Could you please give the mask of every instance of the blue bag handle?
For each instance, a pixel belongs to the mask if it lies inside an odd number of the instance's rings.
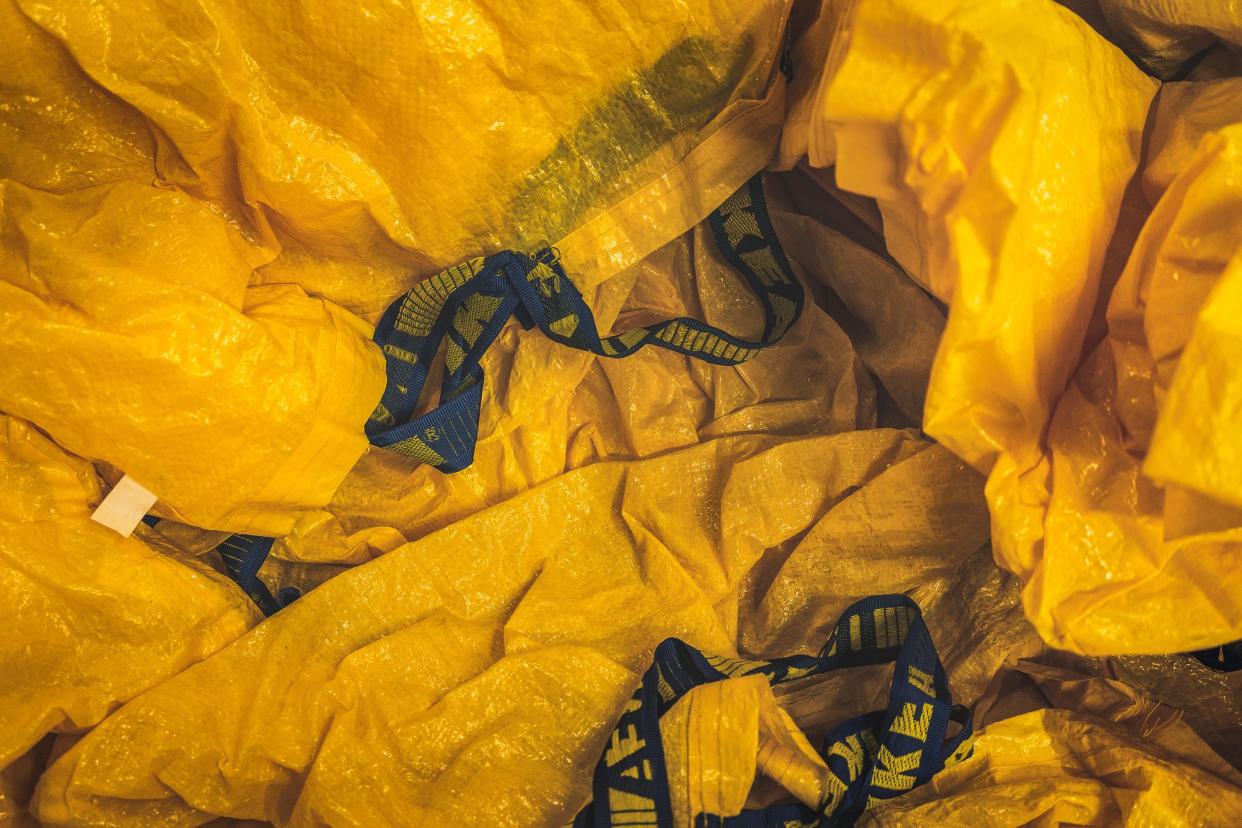
[[[708,221],[722,256],[748,280],[764,309],[764,330],[759,340],[741,339],[699,320],[681,317],[608,337],[599,336],[591,310],[565,273],[555,253],[548,248],[532,256],[510,250],[459,264],[421,282],[388,308],[376,327],[374,339],[385,355],[387,378],[385,392],[365,428],[371,444],[410,456],[446,472],[461,471],[473,462],[483,391],[482,357],[514,313],[525,327],[538,326],[550,339],[567,346],[612,358],[626,357],[649,344],[726,366],[744,363],[780,339],[800,316],[805,297],[770,223],[760,176],[755,176],[710,215]],[[273,597],[258,574],[274,543],[272,538],[237,533],[218,547],[229,575],[268,616],[287,604],[299,594],[293,588]],[[431,364],[443,341],[446,350],[439,406],[422,416],[413,417]]]
[[[764,330],[759,340],[742,339],[699,320],[683,317],[601,338],[589,307],[567,276],[556,253],[548,248],[532,256],[510,250],[461,263],[421,282],[387,309],[373,335],[385,356],[387,377],[385,392],[365,428],[372,444],[424,461],[447,473],[470,466],[477,438],[483,381],[480,359],[515,312],[525,328],[535,326],[557,343],[606,357],[622,358],[649,344],[722,365],[742,364],[779,340],[799,318],[805,297],[775,234],[768,216],[760,176],[754,177],[708,217],[720,254],[745,277],[764,308]],[[443,341],[446,360],[438,407],[419,417],[414,416],[431,364]]]
[[[659,718],[694,686],[738,676],[763,675],[772,685],[838,669],[896,662],[888,707],[844,722],[825,735],[821,751],[831,773],[829,794],[815,809],[801,804],[781,804],[732,816],[698,814],[695,828],[761,828],[769,826],[851,825],[872,802],[895,797],[929,780],[935,773],[970,756],[973,742],[969,710],[953,705],[944,671],[917,604],[904,595],[880,595],[857,601],[844,612],[819,655],[756,661],[706,656],[679,639],[666,639],[656,649],[652,663],[623,712],[594,772],[593,800],[575,817],[574,828],[604,828],[639,825],[671,828],[673,820]],[[961,725],[956,735],[948,736],[950,720]]]
[[[216,547],[224,564],[228,577],[238,585],[266,616],[270,616],[301,596],[301,592],[295,587],[284,587],[274,596],[258,574],[268,557],[275,542],[274,538],[243,534],[230,535]],[[150,528],[157,528],[162,518],[148,514],[141,519]]]

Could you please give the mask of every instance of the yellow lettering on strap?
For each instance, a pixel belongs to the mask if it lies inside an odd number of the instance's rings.
[[[434,450],[419,438],[411,436],[395,444],[387,446],[388,450],[413,458],[428,465],[437,466],[445,462],[444,457]]]
[[[738,254],[742,261],[746,263],[755,273],[763,285],[770,287],[776,285],[789,283],[787,277],[777,263],[770,249],[765,248]]]
[[[641,826],[654,826],[658,825],[654,801],[650,798],[626,791],[611,788],[608,793],[608,806],[611,813],[610,818],[612,825]]]
[[[933,685],[933,679],[931,675],[912,665],[908,669],[908,679],[909,683],[916,687],[930,698],[936,698],[936,694]]]
[[[916,716],[916,705],[907,702],[903,704],[901,711],[892,724],[892,731],[918,740],[923,743],[926,739],[933,714],[933,706],[925,702]]]
[[[894,755],[885,745],[881,745],[876,758],[876,767],[873,772],[871,780],[874,786],[895,791],[907,791],[913,788],[916,780],[913,776],[906,775],[907,772],[917,770],[921,761],[922,749],[917,749],[906,754]]]
[[[605,752],[605,761],[607,765],[612,766],[641,749],[645,746],[645,742],[639,735],[634,725],[626,725],[624,729],[620,728],[613,733]]]
[[[856,735],[849,735],[843,740],[835,742],[831,747],[828,753],[828,757],[837,756],[845,760],[847,767],[848,781],[852,783],[859,775],[865,759],[865,751],[864,747]]]
[[[727,215],[723,223],[730,245],[736,249],[741,239],[747,236],[763,237],[754,214],[747,211],[738,211]]]

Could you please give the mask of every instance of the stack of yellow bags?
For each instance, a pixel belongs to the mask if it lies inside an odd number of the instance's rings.
[[[744,661],[818,652],[845,608],[870,594],[907,593],[921,608],[955,702],[974,706],[974,752],[902,796],[869,801],[862,824],[1242,824],[1242,672],[1216,671],[1182,654],[1242,640],[1242,246],[1242,7],[1208,0],[685,0],[680,3],[463,0],[252,4],[229,0],[0,0],[0,617],[0,825],[566,825],[593,799],[593,771],[660,641],[673,636],[702,652]],[[369,444],[363,428],[385,389],[385,356],[371,336],[384,311],[424,278],[480,255],[551,248],[606,333],[685,315],[753,339],[763,326],[758,304],[718,250],[707,217],[760,172],[772,225],[807,296],[801,317],[781,341],[741,366],[715,365],[651,346],[619,361],[566,347],[513,321],[486,355],[475,462],[454,475]],[[889,673],[862,667],[775,685],[742,674],[694,689],[660,719],[674,823],[693,826],[783,800],[824,808],[828,762],[812,744],[839,722],[885,705]],[[267,618],[229,577],[216,547],[233,532],[278,538],[259,577],[303,596]],[[159,500],[128,537],[90,519],[108,490],[126,477]],[[599,824],[626,824],[626,812],[594,803]]]

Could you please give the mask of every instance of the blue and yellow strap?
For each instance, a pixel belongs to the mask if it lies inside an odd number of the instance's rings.
[[[269,617],[281,607],[266,585],[257,575],[270,553],[276,539],[244,534],[234,534],[222,542],[217,548],[229,575],[258,606]]]
[[[280,590],[278,596],[273,596],[266,584],[259,577],[259,572],[268,557],[275,542],[274,538],[234,533],[215,548],[220,555],[229,578],[237,584],[265,615],[270,616],[300,596],[300,590],[290,587]],[[141,519],[150,528],[156,528],[161,522],[161,518],[148,514]]]
[[[412,457],[450,473],[471,465],[477,438],[483,386],[482,356],[514,313],[526,328],[538,326],[548,337],[564,345],[611,358],[623,358],[649,344],[722,365],[742,364],[781,338],[797,320],[803,307],[803,292],[777,239],[767,212],[760,177],[756,176],[709,216],[708,221],[722,256],[745,277],[764,308],[764,331],[758,340],[746,340],[692,318],[678,318],[608,337],[599,336],[592,313],[550,249],[531,256],[509,250],[468,261],[422,281],[385,311],[373,336],[385,355],[387,379],[384,394],[365,427],[372,444]],[[274,596],[257,575],[272,547],[274,539],[240,534],[231,536],[218,547],[230,577],[269,615],[286,605],[296,590]],[[430,367],[442,343],[445,363],[438,405],[426,414],[414,416]]]
[[[477,438],[483,381],[480,359],[514,313],[525,327],[535,326],[558,343],[606,357],[623,358],[650,344],[720,365],[742,364],[780,339],[798,319],[804,302],[803,292],[776,237],[767,212],[760,178],[756,176],[709,216],[708,221],[721,255],[745,277],[764,309],[764,331],[756,341],[740,338],[694,318],[679,318],[605,337],[599,335],[592,313],[551,249],[532,256],[510,250],[471,260],[426,279],[389,307],[376,328],[374,339],[385,355],[387,374],[386,390],[365,428],[372,444],[415,458],[450,473],[470,466]],[[430,365],[443,342],[445,363],[438,407],[415,417]]]
[[[661,642],[640,685],[627,704],[597,766],[593,783],[594,799],[575,818],[575,828],[605,828],[609,826],[672,826],[673,819],[659,721],[661,716],[694,686],[733,677],[760,674],[775,684],[838,669],[891,662],[896,664],[887,709],[848,720],[826,735],[820,752],[830,769],[829,792],[817,809],[798,804],[779,805],[731,816],[701,814],[695,819],[698,828],[756,828],[760,826],[849,825],[874,801],[895,797],[929,780],[936,772],[969,756],[973,745],[969,711],[953,705],[945,674],[917,604],[903,595],[885,595],[859,600],[845,611],[819,656],[796,656],[768,661],[708,657],[676,638]],[[956,733],[949,737],[950,720],[960,725]]]

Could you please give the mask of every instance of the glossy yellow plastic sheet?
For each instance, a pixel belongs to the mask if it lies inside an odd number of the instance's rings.
[[[382,388],[382,360],[369,344],[370,326],[350,313],[291,284],[247,287],[278,252],[272,243],[260,243],[215,206],[153,175],[157,152],[150,123],[90,79],[60,45],[7,0],[0,7],[6,47],[0,61],[7,87],[0,113],[0,374],[0,410],[33,422],[71,451],[129,474],[161,499],[161,513],[206,528],[279,534],[288,531],[298,510],[322,505],[366,447],[358,425],[369,414]]]
[[[112,715],[54,763],[41,779],[34,812],[48,824],[183,822],[205,813],[292,823],[375,824],[483,820],[552,824],[571,818],[588,794],[589,772],[615,715],[659,640],[670,635],[722,652],[736,652],[737,585],[766,550],[788,542],[886,467],[903,465],[934,449],[909,431],[876,430],[798,439],[753,435],[722,438],[640,462],[596,464],[560,477],[335,577],[209,660],[172,678]],[[758,514],[745,506],[775,487],[786,494]]]
[[[693,689],[660,717],[660,732],[669,773],[669,790],[675,826],[689,828],[699,813],[737,815],[745,808],[756,780],[773,785],[810,807],[818,807],[828,793],[830,772],[822,758],[773,695],[772,687],[763,676],[750,676],[706,684]]]
[[[14,48],[1,58],[12,91],[0,115],[0,332],[0,360],[13,367],[0,381],[0,408],[38,424],[70,450],[127,474],[160,497],[160,514],[207,529],[285,535],[304,513],[324,505],[366,447],[360,429],[383,387],[382,360],[359,313],[373,319],[418,277],[482,252],[556,244],[587,290],[695,224],[764,164],[779,130],[783,80],[777,68],[785,3],[698,3],[589,10],[576,3],[542,4],[538,10],[484,2],[439,7],[320,3],[273,29],[265,13],[244,3],[15,3],[5,0],[0,22]]]
[[[10,692],[21,720],[0,772],[0,815],[31,809],[45,825],[195,825],[223,817],[288,825],[565,824],[588,798],[591,767],[656,642],[673,634],[709,652],[770,656],[815,651],[843,607],[864,594],[908,591],[922,606],[957,699],[978,699],[1006,660],[1052,645],[1093,653],[1176,651],[1241,636],[1233,353],[1239,298],[1236,147],[1230,82],[1167,84],[1150,112],[1156,84],[1074,14],[1046,0],[827,3],[800,8],[788,111],[777,66],[785,5],[698,1],[676,4],[310,4],[277,28],[242,3],[0,3],[0,24],[16,34],[0,65],[23,93],[0,111],[0,360],[0,409],[27,417],[68,450],[134,476],[161,495],[161,513],[210,529],[285,532],[263,577],[311,591],[261,625],[232,585],[181,557],[215,537],[180,526],[122,541],[85,518],[100,493],[94,470],[18,420],[9,419],[10,444],[41,446],[40,473],[76,483],[64,521],[13,530],[18,551],[53,536],[50,583],[72,562],[93,567],[67,610],[95,617],[120,600],[150,607],[135,650],[54,637],[50,611],[19,619],[77,675],[65,697],[32,695],[29,669]],[[604,362],[510,325],[484,361],[487,387],[475,466],[451,477],[385,452],[364,453],[360,429],[383,380],[367,322],[417,277],[480,252],[554,242],[605,329],[686,313],[737,332],[757,329],[758,313],[695,223],[773,154],[784,173],[767,181],[775,227],[814,302],[788,337],[752,364],[722,369],[656,351]],[[987,720],[976,760],[870,815],[877,823],[1052,819],[1168,823],[1190,812],[1233,825],[1242,780],[1180,723],[1127,688],[1024,667],[1048,707]],[[672,774],[703,777],[702,756],[678,751],[675,733],[716,733],[730,786],[694,789],[677,812],[729,811],[781,793],[816,802],[816,736],[843,719],[881,706],[885,672],[851,672],[776,691],[733,681],[706,687],[670,721]],[[1204,684],[1194,722],[1230,727],[1229,685]],[[1113,225],[1141,224],[1159,201],[1115,290]],[[91,729],[51,751],[44,734]],[[1005,684],[992,695],[1018,705],[1027,696]]]
[[[1058,406],[1048,435],[1053,471],[1041,570],[1027,591],[1028,609],[1051,642],[1066,648],[1097,653],[1176,651],[1210,646],[1242,637],[1242,586],[1236,564],[1242,525],[1221,459],[1236,456],[1234,427],[1227,426],[1237,393],[1233,373],[1220,367],[1220,348],[1232,352],[1231,336],[1211,314],[1230,313],[1231,258],[1242,252],[1242,204],[1239,200],[1239,130],[1231,127],[1206,136],[1153,210],[1108,305],[1108,338],[1088,358]],[[1089,554],[1096,567],[1086,570],[1076,564]],[[1205,389],[1205,371],[1214,384]]]
[[[1178,336],[1174,344],[1181,346],[1181,354],[1167,392],[1144,465],[1144,473],[1170,488],[1181,487],[1220,505],[1216,513],[1232,514],[1234,524],[1242,524],[1237,509],[1242,506],[1242,442],[1234,436],[1242,422],[1239,409],[1242,387],[1238,381],[1237,362],[1242,336],[1237,324],[1242,307],[1242,240],[1207,294],[1187,339]],[[1215,230],[1224,238],[1242,233],[1242,222],[1236,219],[1242,203],[1242,122],[1205,139],[1195,161],[1213,168],[1203,176],[1220,176],[1211,182],[1221,188],[1212,192],[1205,180],[1198,183],[1193,194],[1228,218]],[[1157,393],[1164,389],[1158,380]],[[1200,297],[1191,294],[1190,302]]]
[[[991,500],[1022,503],[1020,477],[1039,462],[1038,440],[1054,400],[1074,366],[1095,295],[1102,259],[1127,181],[1136,168],[1143,124],[1155,84],[1071,13],[1043,0],[1012,0],[1002,3],[960,2],[937,6],[902,0],[857,4],[839,67],[825,92],[837,142],[837,181],[845,188],[878,198],[888,248],[907,270],[953,308],[934,367],[925,420],[927,431],[991,476]],[[1016,516],[996,508],[1002,554],[1024,527],[1018,506]],[[920,49],[900,35],[918,32]],[[1029,38],[1030,26],[1039,26],[1044,37]],[[871,79],[882,76],[894,79],[878,88]],[[1064,152],[1071,140],[1079,152]]]
[[[941,606],[938,630],[981,640],[985,630],[954,611],[961,561],[970,559],[982,615],[1022,624],[1015,593],[990,584],[998,575],[976,551],[987,538],[979,478],[949,453],[908,432],[877,429],[879,388],[917,413],[943,314],[891,265],[805,216],[775,210],[795,260],[809,284],[823,278],[852,310],[853,338],[824,310],[809,307],[801,329],[770,351],[771,365],[713,369],[658,353],[610,363],[545,349],[544,341],[512,330],[498,348],[497,361],[514,366],[497,420],[521,424],[482,442],[477,465],[459,475],[420,478],[409,462],[372,453],[351,476],[331,507],[367,541],[360,559],[388,550],[380,559],[330,581],[258,628],[206,674],[184,673],[149,713],[113,716],[119,730],[100,729],[78,749],[113,756],[90,782],[73,751],[44,777],[37,812],[47,822],[158,822],[200,812],[301,822],[472,817],[480,799],[493,799],[495,811],[542,822],[570,816],[586,795],[587,772],[618,706],[658,640],[673,633],[728,653],[738,645],[739,620],[765,649],[777,630],[789,649],[816,649],[849,592],[932,585],[923,606]],[[695,232],[602,288],[596,308],[620,305],[622,315],[701,312],[714,323],[745,325],[753,309]],[[755,611],[768,581],[795,583],[785,568],[821,567],[822,592],[782,608],[783,598]],[[966,642],[956,655],[975,694],[1005,656],[1008,632],[990,649]],[[344,793],[341,780],[362,754],[395,757],[375,771],[376,789]],[[285,545],[308,559],[333,560],[342,548],[330,530]],[[426,775],[399,798],[381,792],[418,756]],[[902,329],[925,344],[914,359],[892,345]],[[748,505],[773,488],[792,492],[757,515]],[[822,526],[782,555],[767,551],[795,538],[819,514]],[[523,495],[523,462],[550,481]],[[463,756],[452,746],[478,732],[495,732]],[[871,560],[906,561],[877,583]],[[558,428],[534,402],[549,396],[564,421]],[[664,410],[632,405],[654,389],[668,402]],[[155,771],[151,756],[171,746],[180,757]],[[391,751],[366,748],[392,727]],[[443,757],[424,756],[425,745],[446,738]],[[340,627],[349,641],[324,642],[325,629]],[[844,546],[834,528],[849,528],[860,543]],[[471,549],[504,551],[505,559],[461,554]],[[782,379],[777,369],[806,376],[799,386]],[[234,672],[251,675],[256,685],[236,685]],[[287,722],[276,727],[246,725],[259,720]],[[730,515],[760,524],[733,527]]]
[[[1183,719],[1216,753],[1235,767],[1242,768],[1242,671],[1221,672],[1190,661],[1182,654],[1154,656],[1084,657],[1062,651],[1048,651],[1039,656],[1040,661],[1050,666],[1058,666],[1071,671],[1116,680],[1128,685],[1138,693],[1180,711]]]
[[[371,411],[383,385],[381,361],[369,342],[367,323],[293,285],[246,287],[254,263],[246,243],[209,208],[179,192],[123,181],[56,196],[9,182],[0,185],[6,246],[0,253],[0,358],[7,366],[0,388],[0,408],[40,425],[74,453],[110,463],[159,496],[172,517],[207,528],[278,534],[289,530],[297,509],[317,506],[327,499],[367,445],[357,425]]]
[[[100,485],[90,464],[69,455],[27,423],[4,415],[0,422],[0,592],[4,597],[5,632],[0,646],[0,770],[12,764],[49,733],[77,734],[90,729],[123,703],[233,641],[262,618],[247,598],[226,578],[194,560],[180,560],[136,538],[123,538],[88,519],[100,496]]]
[[[778,188],[771,190],[773,220],[799,273],[831,290],[850,311],[837,317],[809,306],[798,326],[757,363],[724,370],[655,351],[643,351],[623,361],[598,360],[554,345],[535,331],[505,330],[483,363],[488,387],[497,390],[483,413],[474,466],[449,476],[387,452],[372,452],[348,475],[327,510],[309,515],[275,551],[293,559],[358,563],[568,471],[605,460],[637,459],[737,433],[833,433],[871,427],[881,420],[917,423],[943,312],[893,265],[817,221],[789,210]],[[593,304],[600,323],[624,327],[681,314],[698,316],[729,330],[758,330],[759,313],[741,283],[711,252],[703,227],[685,236],[601,286]]]
[[[852,5],[831,47],[818,88],[814,127],[829,134],[838,185],[877,198],[888,249],[911,274],[951,307],[931,378],[923,427],[989,477],[987,490],[996,560],[1026,581],[1025,610],[1047,642],[1085,653],[1175,652],[1242,637],[1242,615],[1228,496],[1231,441],[1223,434],[1231,385],[1218,356],[1234,343],[1204,318],[1204,351],[1183,371],[1202,396],[1161,418],[1161,448],[1141,462],[1204,295],[1235,251],[1236,185],[1227,137],[1203,137],[1225,124],[1237,82],[1173,85],[1155,109],[1141,196],[1123,196],[1141,162],[1141,142],[1156,84],[1074,13],[1047,2],[924,4],[883,0]],[[1108,329],[1112,366],[1093,356],[1066,393],[1096,327]],[[1076,387],[1086,381],[1096,389],[1116,370],[1116,398]],[[1138,236],[1132,253],[1124,242],[1110,251],[1114,230]],[[1214,415],[1202,413],[1206,394],[1222,395]],[[1182,265],[1189,254],[1202,264]]]
[[[1108,825],[1233,825],[1242,813],[1242,773],[1205,744],[1176,708],[1154,701],[1120,680],[1085,675],[1028,660],[1000,669],[975,708],[977,734],[972,759],[941,772],[931,782],[902,797],[877,803],[859,821],[867,826],[946,824],[1024,825],[1037,824]],[[660,717],[675,825],[688,827],[697,813],[735,814],[788,796],[813,806],[821,800],[828,771],[801,728],[815,729],[808,688],[775,696],[763,677],[732,679],[696,687]]]
[[[410,272],[429,274],[483,252],[556,243],[589,285],[632,263],[703,218],[764,163],[780,123],[780,84],[772,84],[786,3],[703,0],[674,4],[511,3],[488,0],[407,4],[321,1],[279,13],[284,25],[272,26],[272,10],[237,1],[48,4],[19,0],[20,12],[59,42],[94,81],[141,115],[156,140],[155,171],[160,179],[216,206],[248,235],[283,252],[257,274],[256,282],[297,282],[311,292],[366,314],[377,314],[410,285]]]
[[[912,826],[939,823],[1017,826],[1035,824],[1112,825],[1232,825],[1242,818],[1242,773],[1215,754],[1172,708],[1146,698],[1121,682],[1023,662],[1003,672],[979,711],[987,722],[975,740],[975,758],[948,769],[905,796],[882,804],[862,816],[861,826]]]
[[[515,424],[482,441],[475,466],[459,475],[425,475],[404,459],[370,454],[350,476],[320,521],[284,544],[285,555],[311,561],[373,561],[329,580],[222,653],[131,704],[56,761],[41,782],[35,812],[48,823],[181,821],[214,813],[294,824],[494,820],[550,824],[570,818],[588,795],[589,772],[614,717],[658,641],[671,634],[719,651],[816,651],[849,595],[916,587],[945,650],[955,691],[973,698],[1011,650],[1026,652],[1035,636],[1022,620],[1014,584],[990,565],[980,478],[950,453],[909,431],[874,427],[880,417],[906,417],[893,402],[884,414],[877,400],[885,394],[917,409],[942,315],[895,267],[820,224],[778,206],[775,221],[805,282],[827,286],[851,309],[849,335],[829,312],[810,306],[799,328],[766,355],[772,363],[710,369],[673,355],[644,353],[621,362],[598,362],[573,354],[543,363],[542,383],[510,384],[496,421]],[[595,306],[608,318],[698,311],[715,324],[745,325],[754,308],[737,300],[743,288],[709,253],[698,230],[602,287]],[[870,705],[880,684],[825,683],[812,705],[824,720],[843,715],[833,691]],[[522,365],[542,340],[513,330],[503,336],[495,359]],[[916,358],[895,359],[886,331],[924,337]],[[634,404],[658,388],[664,409]],[[990,636],[989,623],[1008,620],[1013,632]],[[816,589],[800,601],[790,590],[799,582]],[[820,577],[794,575],[818,566]],[[361,761],[367,782],[354,781]]]

